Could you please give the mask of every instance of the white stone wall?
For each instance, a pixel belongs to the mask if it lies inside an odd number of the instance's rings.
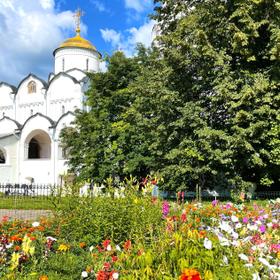
[[[5,84],[0,84],[0,120],[3,116],[7,116],[13,119],[15,118],[14,98],[14,96],[13,89],[9,86]]]
[[[26,79],[22,81],[18,89],[15,99],[15,109],[16,109],[15,113],[16,119],[19,123],[23,124],[30,116],[34,115],[39,112],[39,113],[46,114],[46,109],[45,91],[43,83],[38,79],[31,75],[29,75]],[[30,81],[34,81],[36,84],[36,92],[30,93],[28,93],[28,85]]]
[[[16,183],[18,179],[18,167],[17,163],[18,153],[18,138],[14,135],[12,135],[7,137],[0,139],[0,149],[5,152],[4,153],[6,157],[6,163],[4,164],[0,164],[0,183]]]
[[[83,109],[84,93],[88,88],[89,82],[85,72],[99,72],[99,53],[95,51],[78,48],[63,48],[57,50],[55,54],[55,73],[51,74],[47,85],[39,78],[32,74],[29,75],[22,80],[17,89],[5,83],[0,83],[0,147],[7,155],[5,164],[0,164],[0,183],[26,183],[29,178],[34,178],[34,183],[41,184],[59,184],[61,176],[67,172],[67,160],[62,155],[60,141],[59,137],[62,129],[67,126],[70,126],[74,119],[73,112],[77,109]],[[29,142],[35,135],[40,142],[40,158],[36,159],[32,159],[28,158],[28,150]],[[36,92],[28,93],[28,83],[33,80],[36,84]],[[64,69],[62,69],[62,62],[64,58]]]
[[[47,92],[47,116],[56,121],[65,113],[69,111],[75,111],[75,109],[81,109],[82,107],[81,101],[83,94],[81,86],[76,79],[71,78],[68,74],[60,73],[57,77],[53,78],[52,82],[51,82]]]

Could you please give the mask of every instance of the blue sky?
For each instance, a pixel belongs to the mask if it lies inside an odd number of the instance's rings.
[[[153,0],[85,0],[81,1],[75,0],[0,0],[0,80],[17,86],[20,81],[31,72],[47,80],[48,73],[53,71],[53,62],[52,51],[62,42],[66,39],[75,35],[74,19],[73,14],[78,7],[82,9],[85,13],[82,19],[82,36],[91,41],[102,54],[111,54],[114,50],[119,49],[123,50],[129,56],[133,55],[135,46],[137,42],[141,42],[148,47],[151,43],[151,31],[154,23],[149,19],[148,14],[153,12]]]

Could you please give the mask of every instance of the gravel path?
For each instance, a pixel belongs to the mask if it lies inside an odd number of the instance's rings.
[[[25,210],[7,209],[0,209],[0,221],[1,221],[3,217],[7,216],[12,219],[29,220],[34,220],[32,221],[39,219],[40,217],[44,217],[52,215],[52,212],[49,210]]]

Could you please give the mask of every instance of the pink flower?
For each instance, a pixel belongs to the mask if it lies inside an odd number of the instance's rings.
[[[162,205],[162,213],[164,218],[166,218],[169,213],[169,207],[170,209],[169,204],[167,201],[164,201]]]
[[[3,216],[2,218],[2,222],[7,222],[9,219],[9,217],[7,216]]]
[[[266,226],[265,225],[261,225],[260,227],[260,231],[261,233],[265,233],[266,229]]]
[[[215,199],[215,200],[212,201],[212,205],[213,207],[217,206],[219,201]]]
[[[249,219],[246,217],[243,218],[243,223],[248,223]]]

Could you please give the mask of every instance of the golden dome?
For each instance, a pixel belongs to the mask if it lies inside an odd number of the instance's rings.
[[[59,48],[70,47],[76,47],[81,48],[88,49],[92,50],[97,51],[95,46],[94,46],[87,40],[83,38],[77,33],[77,35],[75,37],[71,38],[68,39],[59,46]]]

